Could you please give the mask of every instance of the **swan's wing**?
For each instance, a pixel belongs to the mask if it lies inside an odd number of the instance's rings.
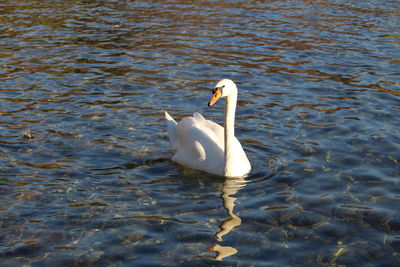
[[[213,139],[215,143],[217,143],[220,148],[223,149],[224,139],[224,128],[218,124],[210,120],[205,119],[200,113],[194,112],[193,117],[196,121],[201,129],[212,139]]]
[[[202,130],[207,133],[208,136],[215,142],[215,146],[206,146],[205,149],[209,156],[209,150],[213,151],[218,148],[221,150],[217,150],[223,152],[225,148],[224,145],[224,128],[218,124],[210,120],[205,120],[199,113],[198,115],[194,115],[201,126]],[[249,172],[251,169],[250,162],[249,162],[245,153],[238,139],[235,137],[232,144],[231,153],[235,154],[230,159],[234,158],[234,162],[231,165],[232,176],[241,176],[245,172]],[[216,153],[212,152],[210,153]]]
[[[224,127],[210,120],[205,120],[205,122],[204,122],[206,126],[210,131],[214,135],[213,138],[218,145],[220,145],[221,148],[223,148],[224,144]]]
[[[165,111],[168,134],[172,148],[176,150],[176,154],[172,158],[172,160],[190,168],[196,169],[219,175],[226,175],[223,162],[224,162],[224,128],[213,121],[207,120],[199,113],[195,112],[192,117],[185,117],[178,123]],[[235,167],[231,170],[233,176],[241,176],[244,170],[248,172],[251,168],[250,164],[242,147],[239,141],[235,138],[233,143],[234,161],[231,165]]]
[[[177,124],[175,120],[165,111],[165,115],[167,127],[167,130],[171,147],[173,148],[171,149],[177,150],[178,148],[178,143],[176,130]]]
[[[200,113],[196,112],[193,113],[193,117],[198,123],[202,124],[205,120],[205,119]]]
[[[206,153],[203,146],[200,142],[196,141],[194,141],[191,147],[185,147],[178,150],[176,154],[172,157],[172,160],[180,163],[186,166],[188,166],[192,168],[196,168],[196,165],[206,160]]]
[[[196,114],[192,117],[185,117],[176,125],[176,139],[178,143],[178,148],[176,153],[173,157],[172,160],[190,168],[201,170],[221,175],[221,162],[223,158],[223,151],[222,149],[223,145],[216,143],[214,136],[215,134],[207,125],[207,121],[200,114]]]
[[[202,144],[198,141],[194,141],[194,151],[197,152],[198,156],[198,160],[200,161],[204,161],[206,158],[206,153],[204,148]]]

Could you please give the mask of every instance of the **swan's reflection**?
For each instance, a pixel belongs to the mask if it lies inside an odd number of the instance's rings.
[[[222,192],[221,196],[223,200],[223,204],[227,211],[229,217],[225,220],[224,220],[220,226],[220,230],[216,234],[216,239],[221,242],[223,241],[222,237],[227,234],[235,227],[241,225],[241,219],[233,213],[236,198],[232,196],[245,186],[246,182],[245,178],[237,178],[239,177],[231,178],[227,177],[223,185],[221,190]],[[233,255],[237,253],[237,249],[233,247],[227,246],[223,246],[216,244],[210,249],[218,254],[213,258],[216,260],[221,260],[226,257]]]

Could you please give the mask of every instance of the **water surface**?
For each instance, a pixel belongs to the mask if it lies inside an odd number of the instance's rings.
[[[400,83],[400,9],[397,1],[198,1],[192,4],[186,1],[118,1],[106,0],[70,1],[5,1],[1,3],[0,50],[0,255],[3,266],[101,266],[212,265],[243,266],[395,266],[400,264]],[[187,169],[172,162],[163,114],[165,110],[178,120],[196,111],[222,124],[223,102],[206,109],[211,89],[220,78],[229,78],[237,82],[239,89],[236,132],[252,164],[252,173],[246,179],[227,179]]]

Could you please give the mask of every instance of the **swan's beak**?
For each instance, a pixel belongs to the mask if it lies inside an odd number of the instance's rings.
[[[214,93],[208,104],[208,106],[210,106],[214,104],[222,95],[222,93],[220,89],[216,89]]]

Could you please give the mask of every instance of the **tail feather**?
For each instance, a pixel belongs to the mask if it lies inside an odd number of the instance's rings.
[[[165,110],[165,115],[167,127],[167,130],[171,147],[176,150],[177,148],[177,138],[176,129],[177,123]]]

